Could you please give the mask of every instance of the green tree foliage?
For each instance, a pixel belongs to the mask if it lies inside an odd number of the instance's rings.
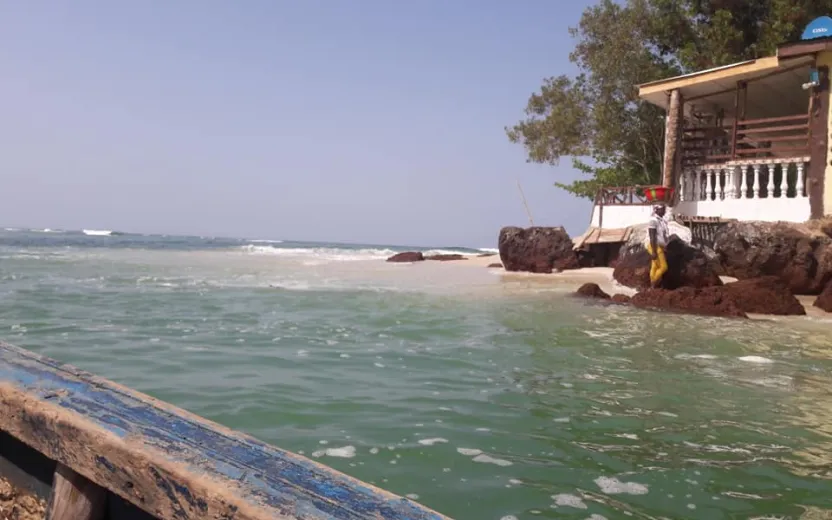
[[[680,74],[774,54],[778,44],[798,39],[805,26],[814,18],[832,13],[832,0],[628,0],[624,1],[602,0],[585,10],[577,26],[569,31],[577,43],[569,58],[578,67],[579,73],[572,77],[565,75],[547,78],[538,92],[531,95],[525,110],[525,118],[506,130],[510,140],[525,147],[529,162],[557,164],[562,157],[572,158],[573,164],[587,178],[568,184],[555,184],[578,196],[592,198],[600,186],[659,183],[661,177],[664,131],[664,111],[638,99],[636,85]]]

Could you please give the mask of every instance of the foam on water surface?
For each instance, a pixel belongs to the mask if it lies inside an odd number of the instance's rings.
[[[599,487],[603,493],[612,495],[619,494],[642,495],[648,493],[648,487],[643,484],[632,482],[620,482],[617,478],[609,477],[599,477],[594,481]]]
[[[356,453],[356,448],[353,446],[343,446],[345,447],[333,448],[328,448],[324,450],[319,450],[312,453],[313,457],[319,457],[324,456],[340,458],[351,458],[355,457]]]

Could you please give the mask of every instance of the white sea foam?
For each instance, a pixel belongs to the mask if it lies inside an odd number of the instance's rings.
[[[317,457],[326,456],[340,458],[353,458],[356,454],[356,450],[354,446],[345,446],[338,448],[329,448],[325,450],[321,450],[313,452],[313,457]]]
[[[429,439],[422,439],[418,440],[419,444],[427,446],[431,446],[438,443],[447,443],[448,441],[447,439],[441,438],[431,438]]]
[[[249,242],[254,243],[263,243],[276,244],[283,243],[283,241],[282,240],[278,240],[258,239],[252,239],[254,240],[249,240]]]
[[[83,229],[82,231],[85,235],[92,236],[108,236],[112,235],[113,231],[111,230],[103,230],[87,229]]]
[[[771,359],[759,356],[744,356],[737,358],[741,361],[747,362],[751,363],[766,364],[774,363],[775,362]]]
[[[483,253],[491,253],[495,254],[499,253],[499,249],[497,248],[478,248],[479,251]]]
[[[248,244],[240,247],[244,252],[250,254],[267,255],[271,255],[289,258],[309,259],[320,261],[357,261],[380,260],[386,259],[397,252],[390,249],[353,249],[331,248],[300,248],[276,247],[269,245],[258,245]]]
[[[574,495],[568,494],[558,494],[551,497],[553,499],[556,506],[569,507],[580,509],[587,509],[587,506],[580,497]]]
[[[602,492],[608,494],[620,494],[643,495],[648,493],[648,487],[642,484],[633,482],[622,482],[615,478],[611,477],[599,477],[593,481],[600,487]]]
[[[457,452],[465,456],[476,456],[482,454],[482,450],[469,448],[457,448]]]
[[[493,464],[498,466],[505,467],[513,465],[511,461],[495,458],[485,454],[481,454],[476,456],[472,459],[475,462]]]

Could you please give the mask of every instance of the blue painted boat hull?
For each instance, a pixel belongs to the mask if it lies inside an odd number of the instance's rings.
[[[249,519],[279,518],[312,520],[339,519],[441,520],[447,518],[410,500],[389,493],[310,460],[275,447],[89,373],[5,343],[0,343],[0,430],[51,460],[65,465],[156,519],[200,518]]]

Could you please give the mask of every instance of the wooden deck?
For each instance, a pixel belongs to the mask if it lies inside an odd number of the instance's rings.
[[[339,519],[440,520],[447,518],[412,501],[391,494],[305,458],[277,448],[101,378],[56,361],[0,342],[0,448],[0,471],[5,477],[21,471],[44,484],[51,476],[48,469],[63,465],[110,493],[108,518],[148,518],[171,519],[202,518],[235,520],[274,519],[332,520]]]

